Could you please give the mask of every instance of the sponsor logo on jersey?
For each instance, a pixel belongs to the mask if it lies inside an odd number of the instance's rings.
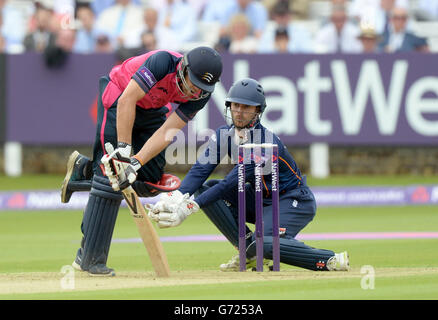
[[[148,87],[149,89],[152,88],[157,81],[152,73],[149,69],[145,67],[141,67],[137,73],[137,74],[141,79]]]

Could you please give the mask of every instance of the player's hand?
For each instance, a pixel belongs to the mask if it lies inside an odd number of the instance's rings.
[[[156,221],[159,227],[162,228],[174,227],[180,225],[187,217],[193,213],[197,212],[199,209],[199,205],[193,200],[191,200],[188,193],[181,198],[176,202],[172,203],[161,201],[159,201],[156,205],[149,209],[149,217]],[[176,200],[174,197],[172,200]]]
[[[175,191],[163,193],[160,194],[160,199],[156,204],[151,207],[149,207],[151,215],[157,214],[161,212],[170,212],[174,209],[173,205],[180,203],[183,200],[184,196],[179,190],[175,190]],[[153,216],[150,217],[154,219],[155,220]]]
[[[137,172],[141,167],[140,163],[135,157],[130,157],[131,149],[131,145],[122,145],[118,148],[114,150],[114,149],[111,143],[106,143],[105,147],[107,154],[102,157],[101,162],[104,164],[105,172],[109,179],[112,187],[114,191],[122,190],[128,187],[136,180],[137,176]]]

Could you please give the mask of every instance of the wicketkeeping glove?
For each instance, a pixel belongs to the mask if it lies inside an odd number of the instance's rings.
[[[137,176],[137,172],[142,166],[140,162],[134,157],[130,157],[131,150],[131,146],[126,144],[119,144],[118,148],[114,150],[114,149],[111,143],[106,143],[105,147],[107,154],[102,157],[101,161],[105,168],[105,172],[109,179],[112,187],[114,191],[122,190],[128,187],[136,180]]]
[[[187,193],[181,197],[182,194],[178,191],[177,191],[166,194],[166,196],[162,196],[160,201],[156,203],[153,207],[146,207],[149,211],[149,217],[156,221],[159,227],[162,228],[174,227],[179,225],[191,214],[196,212],[200,209],[198,204],[193,200],[191,200],[189,194]]]
[[[184,196],[179,190],[174,190],[176,191],[168,192],[160,194],[160,199],[156,204],[152,206],[148,206],[149,214],[149,215],[152,219],[157,221],[154,216],[155,214],[159,214],[161,212],[170,212],[175,208],[172,206],[178,204],[183,200]]]

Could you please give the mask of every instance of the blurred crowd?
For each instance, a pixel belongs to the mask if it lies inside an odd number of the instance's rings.
[[[88,0],[0,0],[0,51],[12,54],[27,52],[43,52],[47,54],[49,63],[58,64],[66,53],[74,52],[79,54],[114,52],[122,59],[156,49],[165,49],[183,52],[197,45],[211,45],[221,52],[240,53],[358,53],[368,52],[377,53],[407,51],[430,52],[427,38],[418,36],[411,27],[412,23],[419,20],[428,21],[438,21],[438,0],[415,0],[415,11],[411,0],[326,0],[328,12],[316,20],[317,28],[308,28],[315,25],[315,18],[310,16],[309,9],[314,0]],[[305,23],[312,20],[312,24]]]

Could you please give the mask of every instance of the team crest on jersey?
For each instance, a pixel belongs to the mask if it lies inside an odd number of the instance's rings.
[[[213,79],[213,75],[210,73],[206,72],[202,77],[202,79],[208,82],[209,84]]]

